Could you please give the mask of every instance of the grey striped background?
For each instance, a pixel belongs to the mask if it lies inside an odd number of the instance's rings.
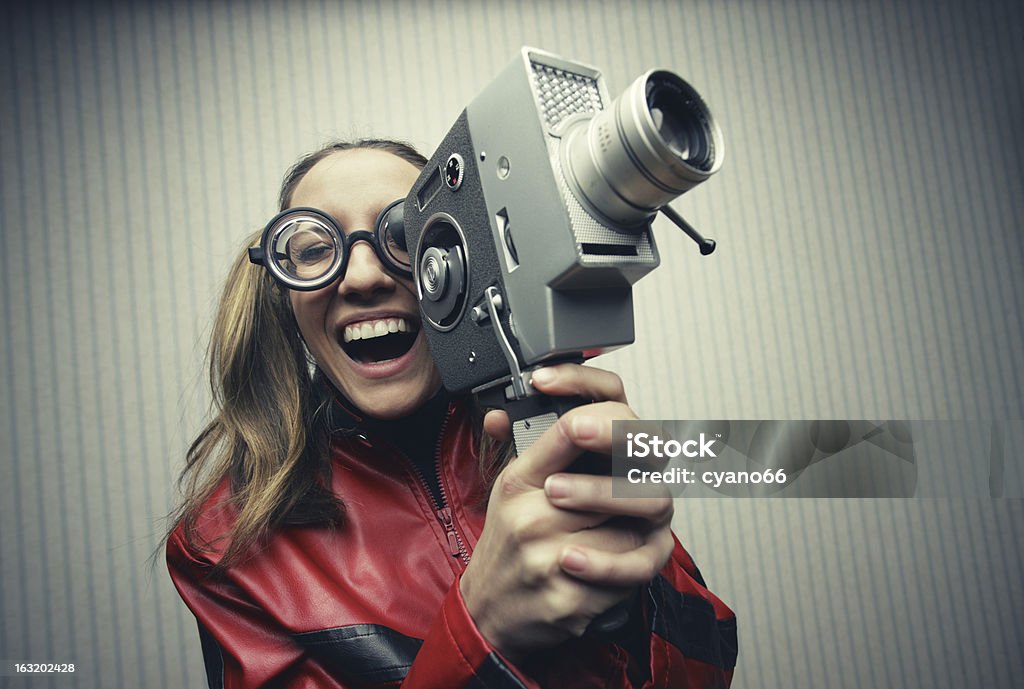
[[[638,343],[602,360],[625,377],[636,410],[656,418],[1021,418],[1024,414],[1022,319],[1022,8],[1017,2],[418,2],[35,3],[3,10],[0,69],[1,389],[0,400],[0,659],[75,663],[74,676],[0,677],[3,687],[178,687],[204,684],[197,634],[162,567],[145,563],[159,542],[185,445],[198,429],[205,406],[201,361],[218,287],[241,237],[271,216],[279,178],[291,160],[330,136],[399,135],[430,151],[467,101],[527,43],[604,68],[614,93],[650,66],[673,68],[700,89],[722,123],[729,153],[722,173],[675,204],[691,222],[721,243],[709,260],[670,225],[656,227],[664,265],[637,286]],[[735,687],[1014,687],[1023,684],[1024,510],[1019,500],[948,499],[903,501],[679,501],[676,526],[714,588],[740,615],[741,651]]]

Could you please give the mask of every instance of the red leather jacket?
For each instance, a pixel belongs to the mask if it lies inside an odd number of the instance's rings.
[[[342,527],[285,527],[275,533],[260,553],[229,569],[223,577],[209,577],[220,552],[199,552],[187,543],[180,524],[167,541],[167,558],[172,581],[198,621],[210,687],[359,687],[533,689],[538,687],[707,688],[728,686],[736,659],[736,630],[734,614],[706,588],[694,563],[678,542],[670,561],[642,595],[626,633],[602,639],[585,636],[538,655],[522,667],[514,667],[478,632],[460,596],[458,582],[482,530],[484,519],[473,434],[464,404],[452,403],[440,440],[439,477],[447,506],[438,506],[408,459],[383,439],[356,435],[340,438],[333,445],[333,488],[348,507]],[[229,489],[225,482],[207,504],[199,523],[201,538],[209,540],[228,531],[234,512],[225,502]]]

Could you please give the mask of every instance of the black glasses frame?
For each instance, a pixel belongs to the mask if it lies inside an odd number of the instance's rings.
[[[384,208],[377,217],[373,231],[357,230],[346,235],[341,226],[332,216],[321,210],[308,207],[289,208],[276,215],[264,228],[259,245],[248,249],[249,262],[264,266],[277,281],[288,289],[303,291],[313,291],[329,285],[345,274],[352,245],[359,241],[366,241],[372,246],[376,255],[386,269],[400,277],[412,279],[411,266],[404,263],[387,251],[388,235],[398,245],[405,249],[403,213],[404,199],[397,199]],[[323,275],[311,280],[302,280],[290,275],[280,267],[279,260],[287,257],[273,249],[281,232],[291,224],[306,217],[328,229],[336,249],[334,260]]]

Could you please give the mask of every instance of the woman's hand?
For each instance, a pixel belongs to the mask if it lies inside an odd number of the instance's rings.
[[[602,401],[578,407],[565,414],[532,445],[501,472],[492,490],[484,528],[461,582],[461,591],[469,612],[483,635],[502,653],[516,661],[535,649],[552,646],[572,636],[580,636],[594,618],[626,598],[656,575],[672,553],[673,541],[670,531],[673,503],[668,497],[639,499],[612,498],[612,477],[564,472],[583,451],[611,454],[612,421],[638,418],[626,404],[621,380],[613,373],[589,367],[566,364],[534,372],[533,387],[548,395],[577,395]],[[483,422],[485,431],[503,440],[510,435],[510,425],[504,412],[490,412]]]

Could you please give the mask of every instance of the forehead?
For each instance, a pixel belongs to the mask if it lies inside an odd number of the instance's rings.
[[[388,152],[370,149],[358,149],[332,153],[312,167],[297,185],[291,199],[291,207],[306,206],[321,209],[331,215],[347,228],[371,225],[379,212],[392,201],[406,196],[419,174],[419,169],[410,163]]]

